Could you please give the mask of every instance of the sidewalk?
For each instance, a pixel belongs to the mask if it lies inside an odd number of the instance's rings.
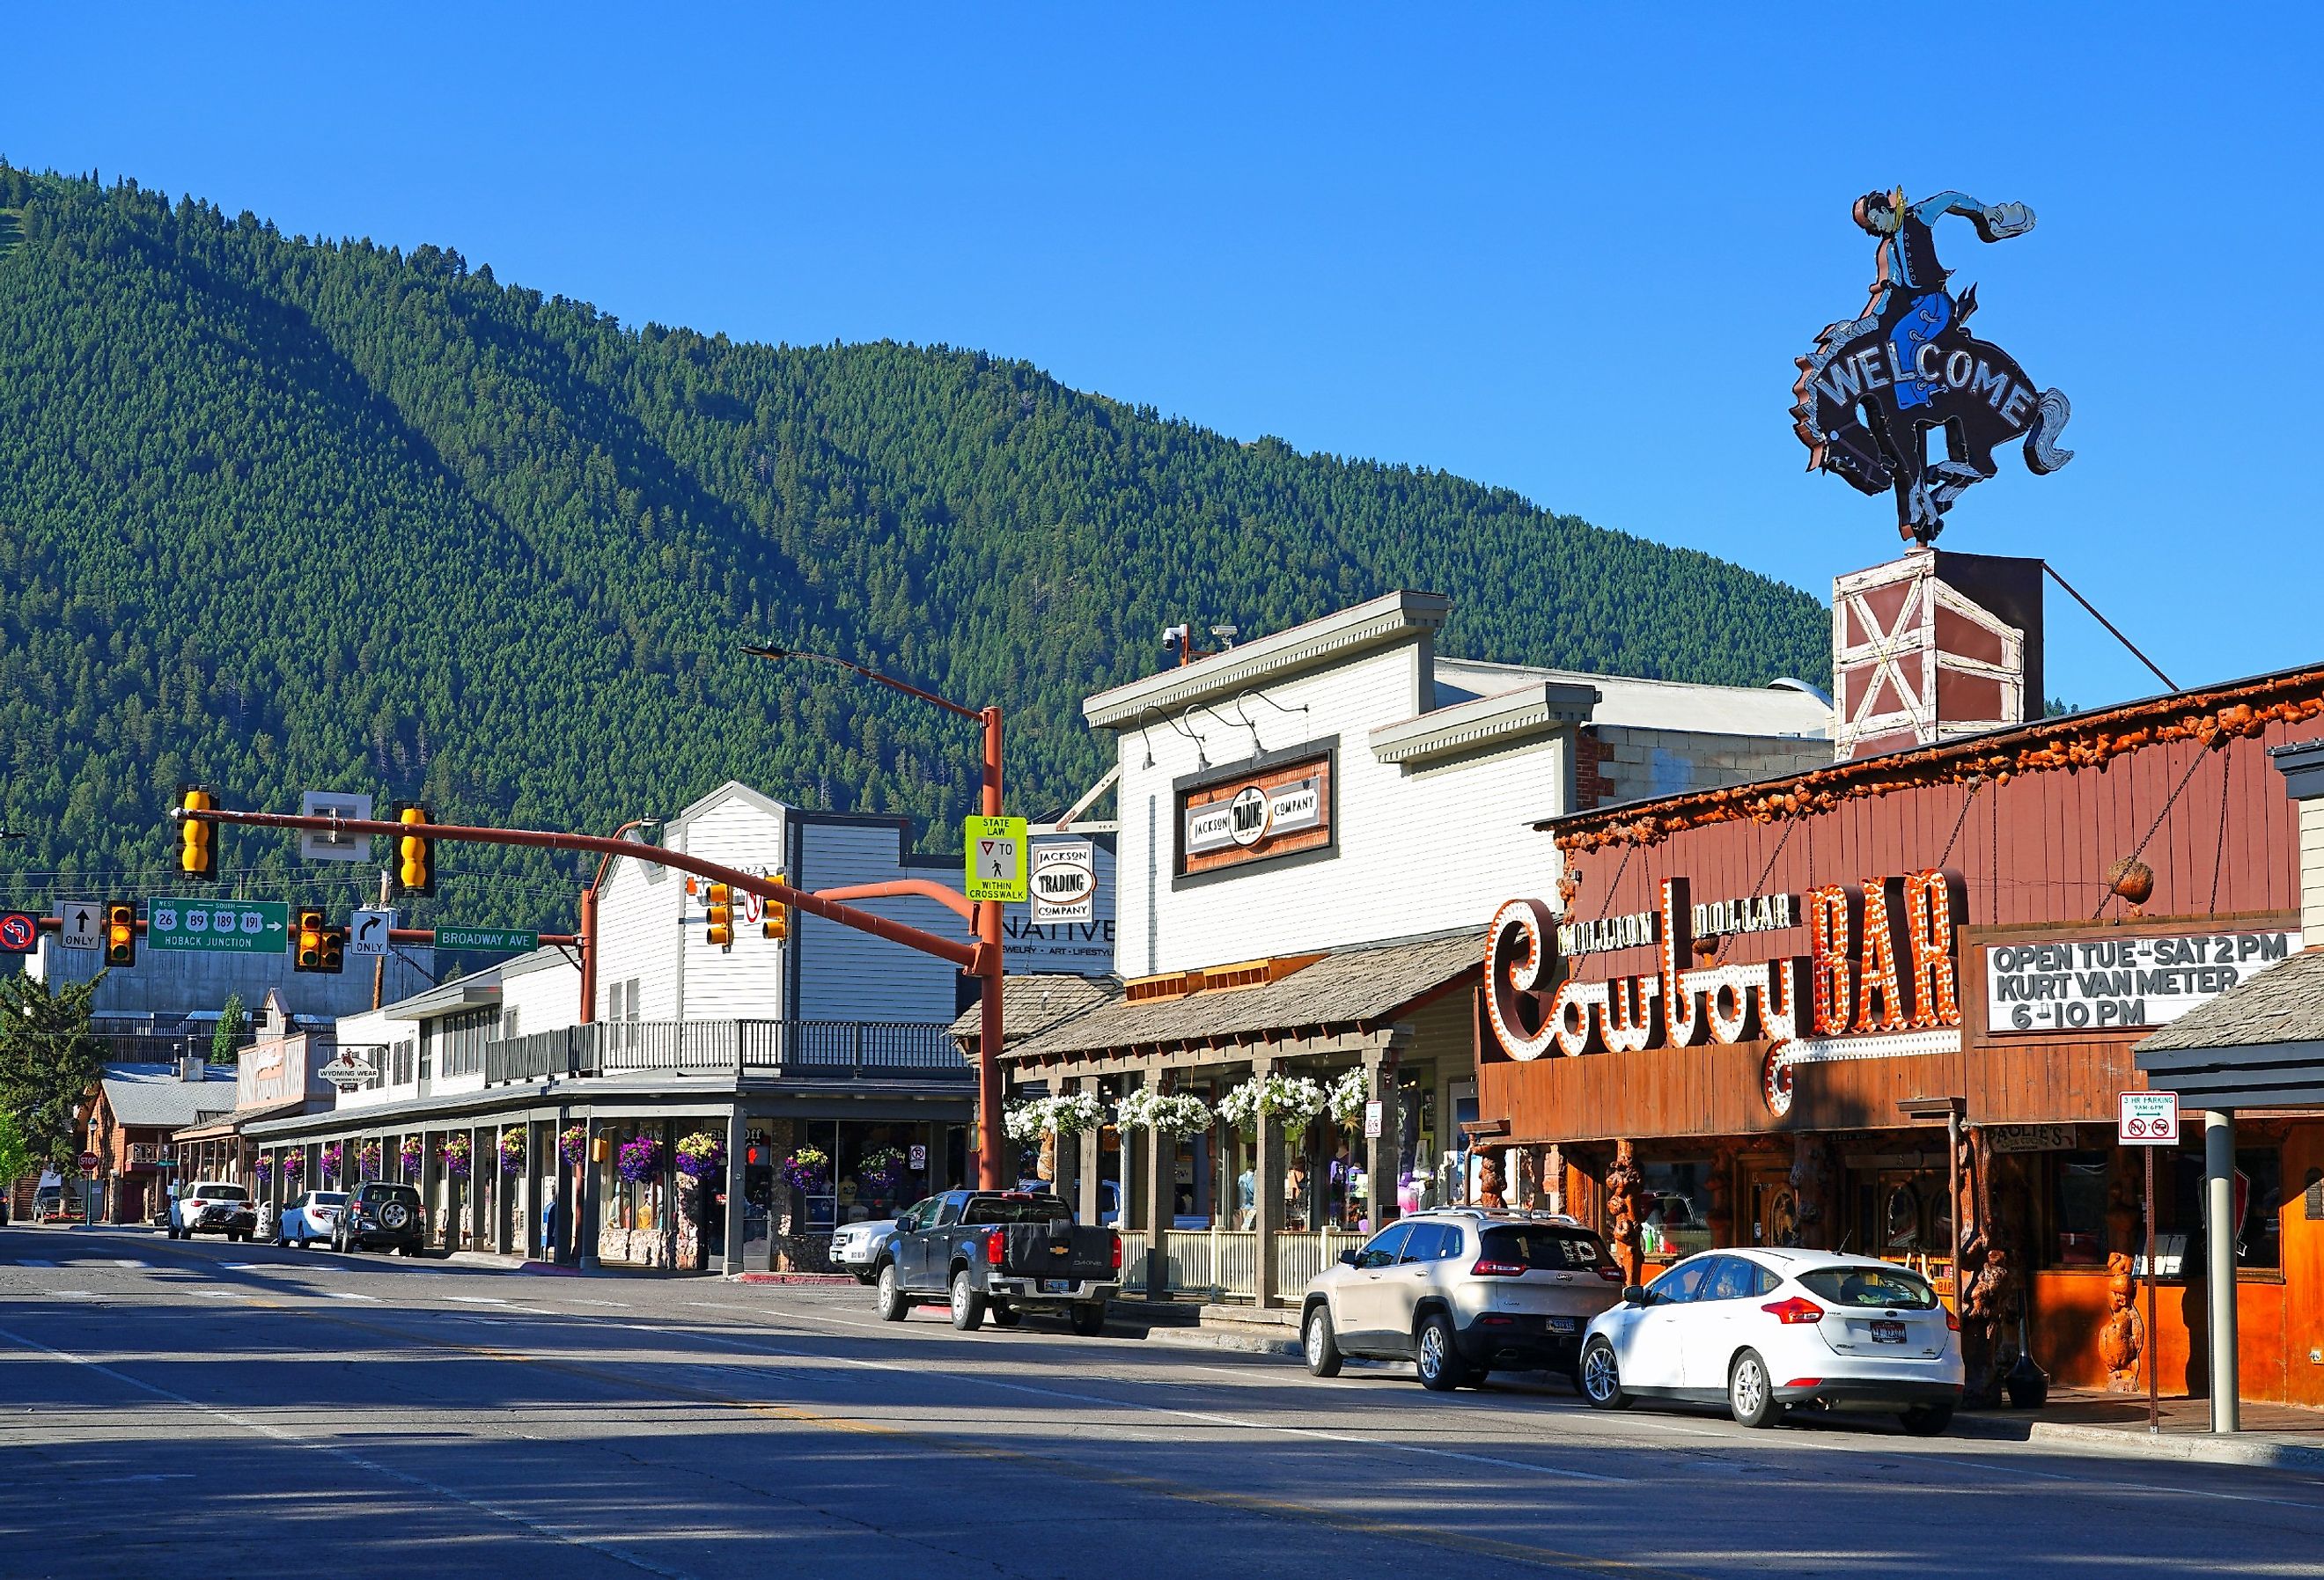
[[[2064,1446],[2139,1457],[2245,1465],[2307,1471],[2324,1471],[2324,1410],[2246,1400],[2240,1411],[2241,1433],[2217,1436],[2209,1431],[2209,1400],[2201,1398],[2162,1400],[2160,1435],[2148,1432],[2146,1401],[2143,1396],[2079,1390],[2053,1390],[2046,1405],[2037,1412],[1995,1410],[1963,1412],[1951,1428],[1953,1435]]]

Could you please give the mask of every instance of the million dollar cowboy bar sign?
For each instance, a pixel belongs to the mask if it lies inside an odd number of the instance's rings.
[[[1792,1070],[1803,1064],[1952,1051],[1960,1046],[1956,928],[1968,912],[1962,878],[1950,869],[1821,886],[1801,897],[1775,895],[1694,904],[1686,877],[1665,878],[1657,911],[1561,926],[1543,901],[1514,899],[1498,910],[1486,940],[1487,1011],[1496,1040],[1511,1059],[1637,1051],[1655,1047],[1768,1042],[1762,1080],[1768,1108],[1780,1117],[1792,1107]],[[1716,956],[1720,939],[1744,933],[1771,933],[1804,924],[1810,952],[1748,964],[1692,964],[1698,953]],[[1659,949],[1658,971],[1586,982],[1572,979],[1565,966],[1572,952],[1649,946]]]

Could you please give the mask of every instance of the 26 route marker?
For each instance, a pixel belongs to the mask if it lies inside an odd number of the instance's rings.
[[[965,895],[972,901],[1021,902],[1029,897],[1028,822],[1023,818],[970,816],[964,820]]]
[[[195,898],[160,897],[149,901],[146,946],[153,950],[275,954],[288,953],[289,904],[276,901],[235,901]]]

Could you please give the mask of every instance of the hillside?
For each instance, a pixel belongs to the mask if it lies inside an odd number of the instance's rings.
[[[293,808],[301,787],[363,788],[434,801],[442,816],[593,828],[678,808],[729,775],[806,803],[911,813],[931,850],[969,804],[973,733],[955,721],[818,667],[770,666],[737,656],[738,640],[762,637],[872,661],[947,695],[1009,708],[1011,810],[1058,809],[1102,768],[1078,698],[1152,666],[1163,624],[1232,620],[1255,635],[1401,585],[1445,591],[1457,602],[1444,651],[1665,677],[1749,683],[1828,670],[1826,617],[1814,599],[1723,562],[1602,530],[1458,477],[1238,441],[1057,383],[1027,365],[939,346],[775,346],[616,321],[585,304],[503,284],[452,251],[290,238],[246,213],[1,167],[0,459],[0,817],[30,837],[6,848],[0,891],[14,904],[60,893],[165,892],[172,853],[163,813],[180,778],[208,781],[233,804]],[[475,921],[569,922],[571,861],[471,850],[447,854],[439,911]],[[291,892],[285,841],[229,833],[224,857],[256,894]],[[363,877],[301,870],[294,892],[341,900]]]

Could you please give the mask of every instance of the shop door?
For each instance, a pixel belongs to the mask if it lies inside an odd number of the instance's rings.
[[[1790,1183],[1788,1166],[1757,1166],[1748,1170],[1746,1196],[1749,1214],[1743,1243],[1755,1246],[1789,1246],[1797,1244],[1796,1200]]]

